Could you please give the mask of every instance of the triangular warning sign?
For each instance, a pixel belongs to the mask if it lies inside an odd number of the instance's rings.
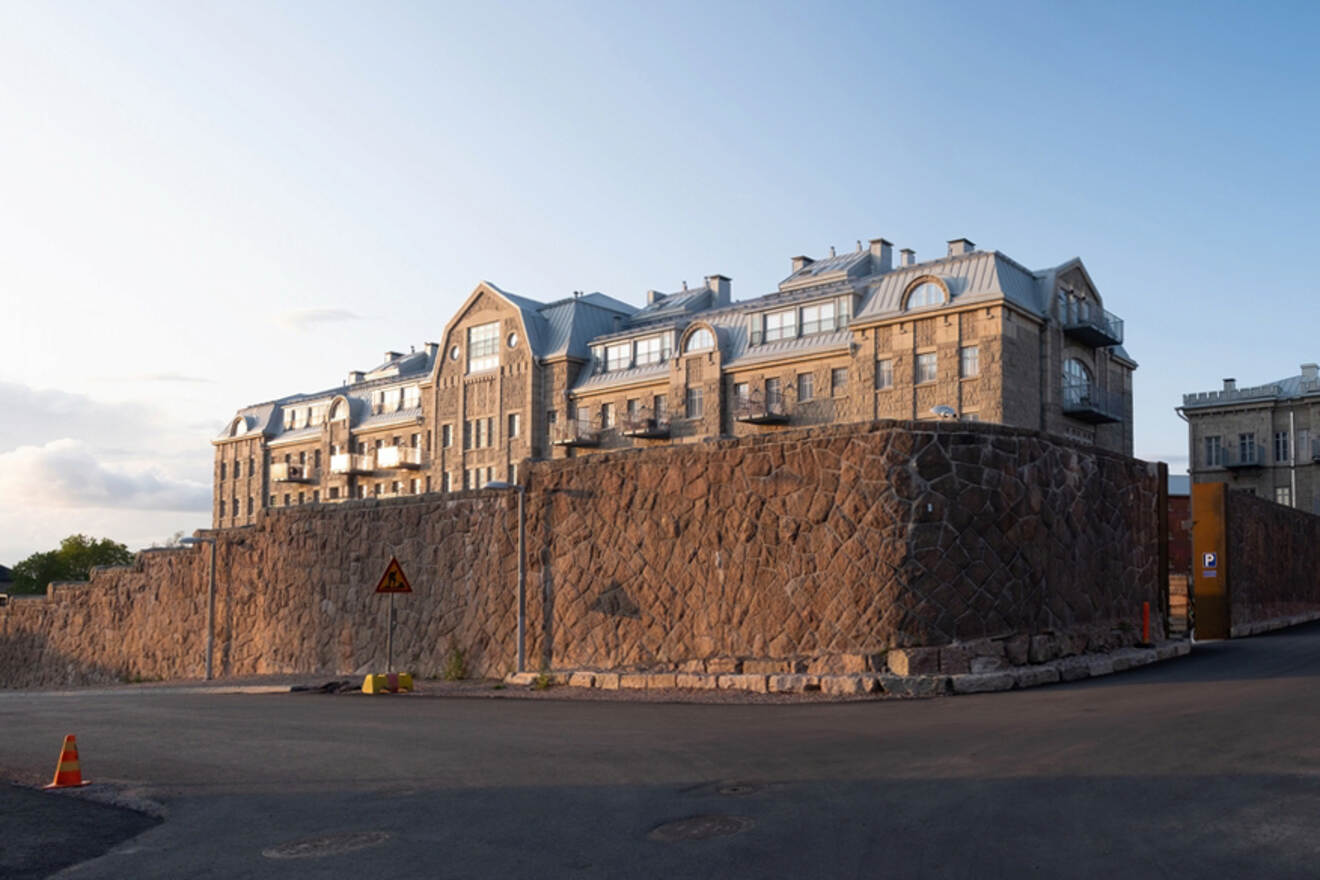
[[[376,588],[375,593],[412,593],[412,588],[396,558],[392,557]]]

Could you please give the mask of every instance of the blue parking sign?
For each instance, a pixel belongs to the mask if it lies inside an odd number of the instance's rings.
[[[1203,568],[1208,569],[1215,569],[1217,566],[1217,553],[1213,552],[1205,552],[1203,555]]]

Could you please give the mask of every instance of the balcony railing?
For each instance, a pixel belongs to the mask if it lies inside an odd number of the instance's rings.
[[[341,453],[330,456],[330,473],[341,474],[370,473],[374,471],[374,458],[372,454]]]
[[[733,405],[734,419],[740,422],[755,424],[784,424],[791,420],[782,395],[773,395],[767,396],[760,393],[754,393],[744,397],[735,397]]]
[[[1063,386],[1063,414],[1079,420],[1095,424],[1122,421],[1124,417],[1124,400],[1121,393],[1098,388],[1088,383]]]
[[[667,414],[663,414],[659,417],[651,415],[649,410],[643,409],[631,414],[625,414],[622,422],[621,429],[624,436],[636,438],[665,438],[670,436],[670,424]]]
[[[270,465],[270,479],[275,482],[313,483],[318,482],[318,476],[315,471],[302,464],[281,462],[275,462]]]
[[[551,426],[551,441],[553,445],[573,447],[589,447],[598,446],[600,441],[600,430],[589,421],[581,419],[575,419],[558,422]]]
[[[1266,466],[1265,448],[1263,444],[1243,444],[1239,443],[1224,450],[1224,467],[1231,469],[1257,468]]]
[[[380,469],[421,468],[423,463],[422,449],[416,447],[398,446],[387,446],[376,450],[376,466]]]
[[[1123,322],[1119,318],[1097,306],[1085,302],[1069,301],[1064,308],[1061,320],[1065,333],[1083,343],[1096,348],[1121,344],[1123,340]]]

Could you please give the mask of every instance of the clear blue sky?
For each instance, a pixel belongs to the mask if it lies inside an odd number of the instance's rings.
[[[239,405],[339,383],[348,369],[371,367],[385,350],[432,340],[479,279],[544,300],[585,288],[639,303],[645,291],[725,272],[740,299],[772,290],[794,256],[882,235],[928,259],[962,235],[1037,269],[1079,255],[1127,330],[1127,348],[1136,360],[1136,454],[1185,468],[1186,437],[1174,410],[1183,391],[1215,389],[1224,375],[1250,385],[1297,373],[1300,362],[1320,360],[1311,254],[1317,235],[1320,4],[1104,3],[701,4],[124,3],[10,2],[0,7],[0,316],[7,331],[0,360],[0,562],[11,563],[79,529],[140,545],[207,523],[212,435]]]

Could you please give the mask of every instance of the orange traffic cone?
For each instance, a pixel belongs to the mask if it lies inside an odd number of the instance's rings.
[[[75,736],[71,734],[65,737],[54,778],[52,783],[43,788],[48,789],[54,789],[86,786],[91,781],[83,781],[81,772]]]

